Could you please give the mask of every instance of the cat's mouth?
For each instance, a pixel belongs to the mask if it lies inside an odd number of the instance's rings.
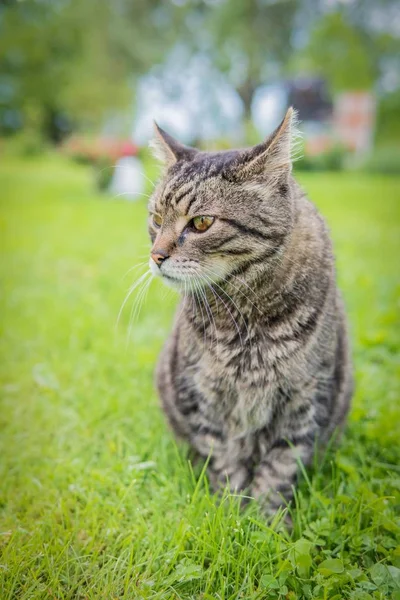
[[[226,269],[225,265],[213,263],[212,268],[207,264],[201,264],[198,262],[186,261],[182,264],[169,259],[159,266],[150,258],[149,264],[151,273],[155,276],[162,279],[166,285],[184,293],[191,291],[198,290],[224,280],[226,273]]]
[[[160,273],[162,278],[173,282],[182,283],[187,281],[187,278],[183,279],[171,276],[161,271]]]
[[[168,264],[168,261],[160,266],[157,266],[151,258],[150,260],[150,270],[154,276],[161,278],[165,283],[167,285],[179,291],[186,292],[204,287],[209,283],[213,283],[213,279],[204,275],[198,265],[189,267],[188,266],[184,266]]]
[[[201,285],[199,276],[198,278],[193,274],[188,273],[182,274],[179,273],[175,274],[166,273],[162,267],[158,275],[163,279],[166,284],[175,289],[186,292],[190,290],[198,289]]]
[[[179,290],[185,290],[196,287],[196,283],[197,279],[194,274],[189,272],[189,268],[184,270],[187,272],[183,273],[177,269],[167,268],[166,264],[161,265],[160,267],[156,265],[154,261],[150,258],[150,270],[154,276],[161,278],[168,285]]]

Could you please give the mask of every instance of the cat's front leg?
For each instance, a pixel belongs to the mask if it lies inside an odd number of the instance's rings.
[[[208,430],[207,432],[202,431],[197,433],[193,444],[204,458],[209,457],[207,473],[211,488],[213,492],[217,492],[224,488],[228,485],[231,492],[235,493],[240,492],[248,488],[251,482],[253,471],[253,462],[252,460],[253,448],[252,440],[240,439],[225,439],[225,437],[214,435]]]
[[[238,493],[244,491],[250,485],[252,473],[250,465],[246,461],[230,456],[222,455],[211,457],[208,469],[208,474],[211,487],[213,491],[219,491],[227,485],[232,493]]]
[[[293,488],[296,483],[300,462],[306,466],[310,464],[314,451],[314,436],[312,432],[306,435],[289,438],[281,438],[277,440],[264,456],[261,456],[260,461],[255,469],[252,484],[250,490],[250,495],[260,501],[266,513],[271,516],[279,507],[287,505],[293,497]]]

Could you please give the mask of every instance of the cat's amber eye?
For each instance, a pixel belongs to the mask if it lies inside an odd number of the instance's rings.
[[[192,223],[195,230],[199,232],[203,232],[207,230],[213,223],[215,219],[213,218],[215,217],[207,216],[200,216],[193,218]]]
[[[157,228],[161,227],[162,223],[162,219],[160,215],[156,214],[153,214],[153,225]]]

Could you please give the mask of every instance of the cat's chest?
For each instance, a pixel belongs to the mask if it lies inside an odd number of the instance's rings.
[[[206,403],[205,409],[210,419],[218,421],[223,427],[228,435],[242,434],[250,429],[254,429],[270,421],[278,394],[279,384],[276,372],[270,364],[255,362],[251,368],[251,357],[247,356],[244,361],[227,364],[222,360],[216,360],[215,356],[204,354],[197,364],[195,376],[195,383]]]
[[[213,379],[226,381],[240,392],[258,388],[265,388],[273,385],[279,370],[279,357],[275,346],[264,333],[263,329],[253,325],[252,327],[248,326],[246,330],[247,335],[243,333],[239,336],[238,334],[231,337],[216,336],[214,342],[210,344],[197,344],[196,353],[198,357],[198,366],[202,373]]]

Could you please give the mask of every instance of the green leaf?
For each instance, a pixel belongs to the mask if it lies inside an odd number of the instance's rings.
[[[400,569],[394,566],[388,564],[387,568],[395,588],[396,589],[400,590]]]
[[[260,583],[262,587],[272,589],[279,589],[280,586],[278,582],[273,575],[269,574],[263,574],[261,578]]]
[[[380,564],[375,564],[370,570],[370,574],[373,581],[378,587],[382,585],[382,584],[386,582],[388,575],[387,567],[385,565],[378,563]]]
[[[197,565],[186,559],[185,559],[176,566],[175,572],[171,575],[171,579],[176,582],[184,582],[200,578],[203,572],[202,566]]]
[[[313,544],[309,541],[301,537],[294,545],[291,550],[289,555],[291,563],[298,569],[299,575],[304,577],[308,576],[309,570],[312,564],[312,559],[310,554]]]
[[[356,569],[351,569],[347,571],[350,576],[354,579],[356,579],[362,575],[363,573],[361,569],[355,568]]]
[[[305,554],[301,554],[297,556],[296,563],[298,567],[306,569],[312,566],[312,560],[310,555]]]
[[[370,571],[371,578],[378,588],[386,585],[393,589],[400,590],[400,569],[394,566],[378,563],[373,566]]]
[[[339,559],[330,558],[332,559],[327,559],[321,563],[318,567],[319,572],[324,576],[329,576],[335,574],[343,573],[344,569],[343,562]]]

